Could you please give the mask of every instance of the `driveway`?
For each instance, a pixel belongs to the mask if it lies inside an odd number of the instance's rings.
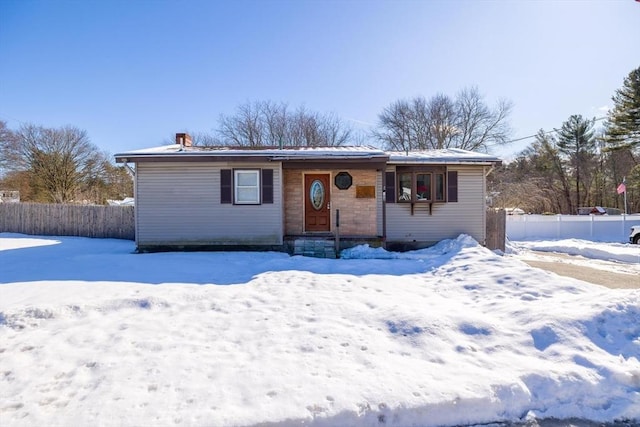
[[[558,253],[531,251],[534,257],[523,257],[522,260],[533,267],[547,270],[562,276],[570,277],[605,287],[616,289],[640,289],[640,266],[594,260],[589,260],[582,257]],[[586,265],[588,263],[599,266],[593,267]],[[611,270],[620,270],[617,272]]]

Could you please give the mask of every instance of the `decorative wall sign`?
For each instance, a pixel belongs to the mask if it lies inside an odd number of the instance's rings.
[[[353,180],[352,181],[352,176],[347,172],[340,172],[335,176],[334,180],[335,186],[341,190],[345,190],[351,187]]]
[[[310,186],[310,199],[312,207],[316,210],[322,209],[324,205],[325,195],[325,189],[321,180],[314,180]]]
[[[356,198],[375,198],[375,186],[363,186],[357,185],[356,188]]]

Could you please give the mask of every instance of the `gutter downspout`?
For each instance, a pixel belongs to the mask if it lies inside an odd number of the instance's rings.
[[[501,166],[502,165],[502,161],[500,159],[499,161],[491,163],[489,169],[485,174],[485,178],[489,176],[497,166]]]
[[[128,173],[132,178],[135,178],[136,174],[135,170],[129,166],[129,164],[125,161],[123,165]]]

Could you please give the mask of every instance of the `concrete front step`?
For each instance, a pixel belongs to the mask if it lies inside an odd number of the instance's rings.
[[[335,248],[335,242],[333,239],[315,238],[300,238],[294,240],[293,251],[293,255],[299,255],[320,258],[330,258],[334,259],[337,258]]]

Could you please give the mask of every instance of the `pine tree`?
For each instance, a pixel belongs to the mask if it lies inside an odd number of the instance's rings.
[[[581,186],[585,188],[585,201],[588,196],[592,175],[591,173],[596,151],[596,143],[594,131],[594,127],[595,119],[585,119],[580,115],[572,115],[568,120],[563,123],[562,127],[558,132],[558,139],[557,146],[560,153],[567,157],[569,165],[573,171],[576,189],[576,207],[580,207],[583,200],[581,197]]]
[[[622,88],[618,89],[612,99],[614,103],[614,107],[609,111],[607,123],[605,124],[606,132],[605,139],[608,143],[609,149],[630,149],[636,152],[640,151],[640,66],[634,70],[624,79]]]

